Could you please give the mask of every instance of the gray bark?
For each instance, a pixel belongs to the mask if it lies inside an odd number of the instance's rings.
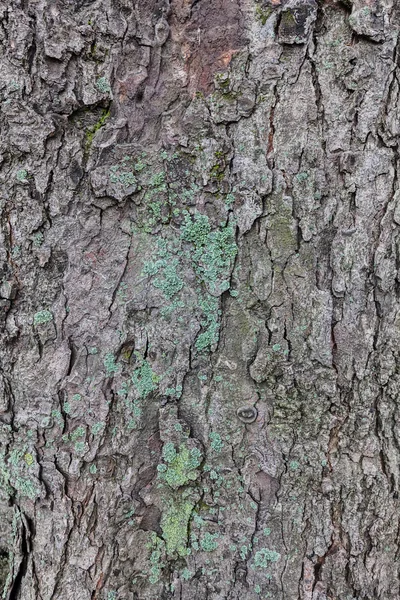
[[[9,0],[0,6],[1,193],[0,268],[0,593],[3,600],[239,600],[387,600],[399,598],[400,357],[399,248],[399,6],[396,0],[197,0]]]

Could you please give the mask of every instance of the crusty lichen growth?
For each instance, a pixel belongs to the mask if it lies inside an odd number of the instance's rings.
[[[177,450],[172,442],[168,442],[164,444],[162,456],[165,461],[158,466],[159,479],[166,482],[172,489],[176,489],[196,480],[199,475],[197,468],[201,465],[202,452],[195,446],[190,449],[185,444],[181,444]]]
[[[53,319],[53,315],[49,310],[45,309],[35,313],[33,320],[35,326],[36,325],[40,325],[48,323],[52,321]]]
[[[182,496],[175,498],[168,503],[163,512],[161,523],[163,538],[166,544],[166,551],[169,556],[173,556],[177,555],[183,557],[187,556],[188,530],[189,520],[194,507],[194,503],[184,497],[184,493]]]

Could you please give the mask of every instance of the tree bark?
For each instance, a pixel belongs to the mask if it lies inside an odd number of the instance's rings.
[[[400,7],[396,0],[64,0],[9,0],[0,6],[1,73],[0,406],[0,593],[3,600],[267,600],[387,600],[399,598],[400,335],[399,48]]]

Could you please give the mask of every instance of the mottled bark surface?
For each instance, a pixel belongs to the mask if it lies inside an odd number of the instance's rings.
[[[264,600],[387,600],[399,598],[400,375],[399,226],[399,4],[394,0],[169,0],[8,0],[0,5],[1,194],[0,271],[1,365],[0,388],[0,594],[3,600]]]

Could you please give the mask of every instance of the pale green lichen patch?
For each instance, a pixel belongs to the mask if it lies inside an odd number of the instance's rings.
[[[131,378],[132,383],[140,398],[145,398],[157,389],[160,378],[151,368],[150,364],[137,352],[134,352],[139,365],[134,371]]]
[[[151,584],[156,584],[160,579],[165,564],[164,560],[165,556],[165,542],[156,535],[154,532],[151,537],[150,549],[152,550],[149,559],[150,565],[149,576],[150,574],[149,580]]]
[[[104,93],[110,93],[111,91],[111,87],[109,81],[105,78],[107,77],[101,76],[103,77],[98,78],[95,85],[99,92]]]
[[[31,470],[35,462],[34,455],[22,449],[13,449],[7,459],[4,453],[0,453],[0,487],[7,495],[12,496],[15,491],[21,496],[34,500],[40,495],[40,490]]]
[[[217,539],[219,538],[219,534],[215,533],[213,534],[209,532],[205,532],[202,537],[201,536],[200,543],[201,549],[207,552],[211,552],[217,549],[218,548],[218,544]]]
[[[146,275],[153,276],[160,273],[160,276],[155,277],[152,282],[155,287],[160,289],[168,300],[172,299],[183,287],[184,283],[178,274],[177,270],[179,270],[179,259],[170,257],[168,259],[164,258],[161,258],[154,262],[149,262],[144,265],[143,274]]]
[[[168,442],[164,444],[162,455],[165,462],[158,466],[159,479],[169,485],[172,489],[176,489],[196,480],[199,475],[198,467],[200,466],[202,458],[202,452],[196,447],[190,448],[182,443],[177,450],[172,442]]]
[[[120,183],[123,187],[127,188],[131,186],[136,186],[137,182],[137,179],[133,172],[128,170],[124,170],[124,165],[115,165],[110,168],[110,181],[113,183]]]
[[[187,554],[188,524],[194,505],[191,501],[181,498],[171,503],[163,513],[161,521],[161,527],[166,545],[167,554],[171,556],[176,553],[184,558]]]
[[[185,567],[182,571],[181,573],[181,577],[185,580],[189,580],[193,577],[194,573],[192,573],[189,569]]]
[[[220,293],[230,288],[228,279],[233,261],[237,253],[237,246],[235,241],[234,230],[232,224],[212,231],[208,217],[196,212],[193,217],[186,213],[181,235],[182,240],[193,243],[194,251],[190,255],[195,273],[197,274],[212,293]]]
[[[174,311],[187,308],[181,297],[193,285],[189,282],[195,281],[197,305],[193,307],[193,298],[188,304],[200,313],[200,324],[202,329],[199,333],[195,342],[196,349],[201,352],[211,349],[218,344],[221,312],[219,296],[230,287],[230,275],[237,252],[234,223],[213,228],[208,216],[197,211],[191,214],[185,209],[179,234],[174,228],[172,238],[159,238],[153,258],[144,263],[142,273],[144,277],[150,277],[153,287],[161,290],[165,298],[174,302],[169,306],[162,308],[161,313],[169,319]]]
[[[115,362],[115,358],[113,354],[114,353],[108,352],[105,356],[103,360],[103,363],[106,370],[106,376],[109,377],[120,372],[122,366]]]
[[[220,453],[224,445],[220,435],[219,434],[215,432],[211,432],[209,436],[209,438],[211,442],[211,447],[215,452]]]
[[[17,172],[16,177],[17,181],[21,182],[22,183],[26,183],[28,180],[28,172],[24,169],[19,169]]]
[[[280,558],[281,555],[277,552],[273,550],[266,548],[262,548],[256,552],[254,556],[254,566],[261,568],[267,568],[270,563],[277,562]]]
[[[38,325],[45,324],[53,320],[53,314],[48,310],[42,310],[36,313],[35,314],[33,320],[34,321],[34,325]]]

